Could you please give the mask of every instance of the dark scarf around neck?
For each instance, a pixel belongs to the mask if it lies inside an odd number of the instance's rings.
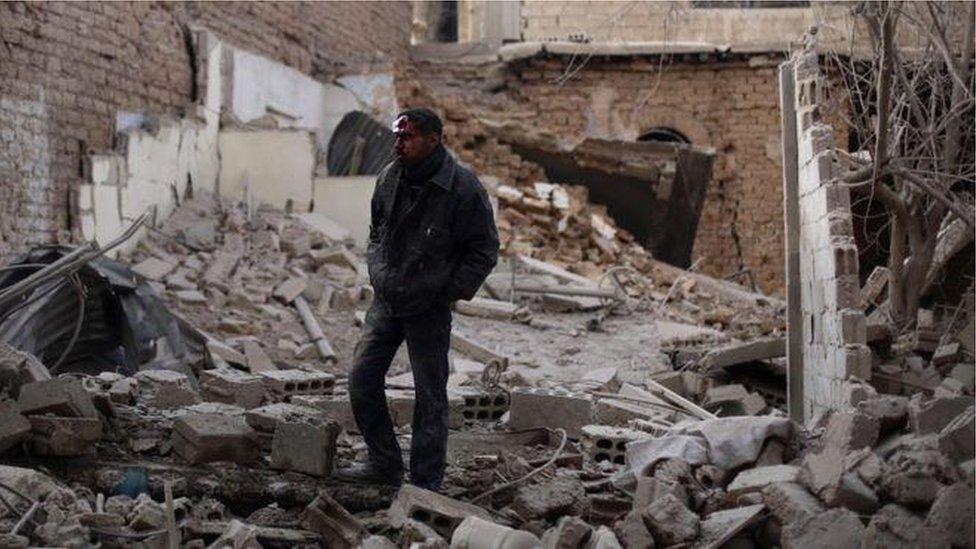
[[[402,177],[405,182],[412,185],[420,185],[425,183],[433,177],[441,167],[447,155],[447,151],[443,145],[438,145],[436,149],[426,158],[418,164],[412,166],[401,164],[402,170]]]

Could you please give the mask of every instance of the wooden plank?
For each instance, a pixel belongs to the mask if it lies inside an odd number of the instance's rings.
[[[803,350],[799,241],[800,237],[797,124],[795,105],[795,85],[794,66],[792,62],[780,64],[780,99],[785,222],[786,249],[787,327],[787,404],[790,418],[802,425],[804,421]]]
[[[645,379],[645,385],[648,390],[666,399],[699,419],[714,419],[718,417],[681,396],[662,385],[651,379]]]

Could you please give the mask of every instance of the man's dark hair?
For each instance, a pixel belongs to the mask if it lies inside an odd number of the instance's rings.
[[[442,138],[443,134],[443,123],[439,116],[433,111],[427,108],[415,108],[401,111],[396,118],[405,117],[417,127],[422,132],[426,134],[435,134]]]

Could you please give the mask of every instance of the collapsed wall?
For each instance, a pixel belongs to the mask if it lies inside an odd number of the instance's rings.
[[[203,101],[205,95],[190,26],[206,26],[228,42],[319,80],[383,59],[401,63],[409,40],[410,2],[266,3],[251,4],[195,2],[78,3],[68,2],[29,3],[0,3],[0,32],[5,47],[0,68],[0,202],[0,259],[32,244],[53,242],[68,230],[81,225],[71,198],[86,178],[84,158],[92,151],[112,151],[116,135],[141,113],[183,113],[193,101]],[[171,158],[188,158],[192,152],[185,142],[180,152],[167,151]],[[170,132],[186,137],[201,130],[183,127]]]

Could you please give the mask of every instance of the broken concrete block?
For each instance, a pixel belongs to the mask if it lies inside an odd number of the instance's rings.
[[[102,424],[100,419],[94,418],[59,417],[49,415],[28,417],[31,427],[31,452],[40,456],[59,457],[78,456],[91,453],[95,444],[102,438]]]
[[[667,414],[662,414],[659,408],[653,408],[634,401],[609,398],[601,398],[596,401],[594,412],[594,421],[610,426],[625,426],[633,420],[655,421]]]
[[[613,367],[608,368],[600,368],[586,372],[580,380],[580,385],[586,390],[608,392],[615,393],[620,389],[621,383],[618,377],[618,369]]]
[[[327,419],[324,413],[319,409],[310,406],[293,403],[272,403],[247,411],[245,415],[245,420],[250,427],[261,433],[273,434],[280,423],[296,423],[323,424]]]
[[[976,536],[974,529],[976,522],[973,518],[976,511],[974,504],[976,500],[976,494],[972,485],[965,482],[959,482],[941,489],[927,516],[925,524],[947,535],[953,547],[972,547]]]
[[[586,508],[586,495],[582,482],[577,479],[569,478],[557,478],[535,485],[526,485],[519,488],[511,505],[513,511],[525,520],[546,519],[552,519],[565,514],[581,514]]]
[[[667,546],[694,541],[698,537],[700,530],[700,522],[698,516],[689,510],[675,497],[669,494],[650,504],[642,513],[645,524],[652,534],[656,543]]]
[[[286,304],[292,303],[306,289],[307,279],[298,277],[291,277],[277,286],[274,290],[273,296]]]
[[[138,400],[143,404],[160,409],[172,409],[194,404],[201,402],[201,398],[191,387],[185,374],[168,370],[146,370],[136,373],[135,378],[138,383]]]
[[[829,418],[825,434],[823,436],[823,442],[825,446],[831,446],[841,449],[845,454],[858,449],[872,446],[876,443],[880,428],[880,423],[877,418],[860,412],[845,411],[843,412],[834,412]]]
[[[89,394],[85,389],[80,379],[74,378],[59,378],[35,382],[22,386],[18,400],[19,412],[26,416],[45,414],[51,414],[63,417],[74,417],[99,418],[99,414]]]
[[[702,361],[703,367],[707,370],[711,370],[754,361],[785,356],[786,350],[786,343],[785,338],[762,339],[749,342],[732,344],[709,351]]]
[[[34,355],[19,350],[5,343],[0,343],[0,389],[15,400],[19,395],[21,387],[26,384],[51,379],[49,371]]]
[[[795,482],[778,482],[767,485],[762,491],[763,501],[770,511],[779,521],[784,526],[804,517],[816,515],[826,510],[821,502],[801,485]]]
[[[973,406],[971,406],[951,421],[941,430],[938,436],[939,449],[948,457],[957,463],[973,459],[976,455],[976,411]]]
[[[700,535],[695,544],[698,547],[725,547],[729,545],[735,546],[733,539],[738,534],[761,519],[765,505],[757,504],[712,512],[707,515],[700,525]]]
[[[260,377],[256,375],[250,374],[231,368],[217,368],[209,370],[205,370],[200,373],[200,384],[205,400],[238,405],[246,409],[254,408],[261,405],[265,395],[265,387]]]
[[[132,267],[133,272],[149,280],[156,281],[161,281],[172,271],[176,268],[177,264],[161,260],[155,257],[149,257]]]
[[[162,505],[154,501],[148,494],[142,493],[136,499],[129,520],[129,527],[136,531],[157,530],[162,529],[166,527],[166,515],[165,510]]]
[[[799,473],[799,467],[788,465],[775,465],[773,466],[758,467],[741,471],[736,476],[726,488],[727,499],[731,502],[736,502],[740,496],[763,491],[767,486],[777,483],[794,483],[798,481]]]
[[[887,468],[881,480],[881,488],[887,500],[915,509],[926,509],[935,501],[939,492],[944,486],[932,473],[923,471],[901,471],[895,472]]]
[[[343,430],[347,432],[358,432],[348,395],[333,396],[311,395],[296,395],[289,400],[293,404],[315,408],[323,412],[326,418],[330,419],[339,423]]]
[[[814,515],[802,517],[783,527],[782,542],[783,549],[819,549],[860,548],[864,534],[864,527],[856,514],[848,509],[834,509]]]
[[[876,418],[879,422],[881,433],[885,433],[905,427],[908,408],[908,398],[903,396],[889,395],[864,400],[856,404],[858,410],[863,413]]]
[[[274,432],[271,456],[271,464],[273,468],[298,472],[321,477],[330,476],[333,467],[336,441],[340,428],[336,422],[327,421],[317,424],[294,422],[279,422]]]
[[[629,549],[655,549],[654,539],[644,523],[640,509],[635,509],[627,514],[624,518],[614,523],[613,530],[624,548]]]
[[[426,524],[412,519],[407,519],[400,528],[399,546],[421,549],[448,549],[448,544],[446,540],[431,527]]]
[[[855,407],[862,401],[877,398],[878,396],[877,390],[871,385],[857,378],[848,378],[843,384],[843,394],[842,401],[851,407]]]
[[[582,547],[587,540],[592,536],[593,532],[592,527],[579,518],[574,516],[564,516],[558,520],[555,527],[546,532],[541,541],[543,549],[565,549]]]
[[[900,505],[894,504],[889,504],[880,509],[873,517],[865,530],[861,549],[909,549],[922,547],[931,548],[949,549],[950,545],[946,533],[937,528],[925,525],[922,520]]]
[[[21,415],[18,407],[15,403],[8,401],[0,401],[0,454],[20,444],[27,436],[31,429],[31,425],[25,417]]]
[[[650,437],[645,433],[625,428],[613,427],[602,425],[587,425],[582,428],[581,442],[584,450],[593,462],[608,461],[619,464],[625,464],[626,444],[632,441]]]
[[[322,540],[328,540],[328,546],[340,549],[352,549],[359,546],[360,541],[368,535],[366,528],[351,514],[331,497],[326,491],[322,490],[315,499],[306,507],[301,516],[301,523],[302,527],[318,534]]]
[[[542,427],[565,429],[570,438],[578,439],[581,435],[583,426],[593,423],[593,401],[589,395],[552,389],[534,388],[516,388],[511,393],[509,427],[516,430]]]
[[[711,388],[706,391],[706,395],[702,402],[702,406],[707,410],[720,412],[721,417],[742,415],[749,416],[760,414],[768,405],[759,394],[749,393],[741,384],[731,384]]]
[[[684,506],[690,506],[690,500],[688,492],[683,484],[662,478],[641,476],[637,479],[637,483],[634,495],[634,509],[641,509],[647,506],[666,495],[670,494],[677,498]]]
[[[839,448],[828,446],[818,453],[805,456],[801,467],[800,478],[803,484],[821,499],[830,508],[845,507],[862,514],[871,514],[878,506],[878,498],[871,488],[866,485],[856,473],[845,472],[844,452]]]
[[[397,527],[410,519],[426,524],[446,539],[450,539],[454,531],[466,517],[473,516],[491,522],[491,517],[483,508],[453,499],[443,495],[408,484],[404,484],[400,489],[395,500],[388,511],[388,516],[391,524]]]
[[[257,372],[263,379],[270,396],[273,400],[282,400],[297,395],[326,395],[332,393],[335,383],[335,379],[333,375],[322,372],[310,372],[302,370],[273,370]]]
[[[265,371],[274,371],[278,369],[264,351],[260,344],[255,341],[246,341],[243,343],[244,353],[244,363],[252,374],[258,374]]]
[[[216,461],[229,461],[237,463],[250,463],[259,457],[259,448],[256,433],[241,416],[229,416],[214,414],[187,414],[174,423],[172,440],[174,451],[190,464],[197,464]]]
[[[915,434],[922,435],[939,432],[956,417],[972,405],[974,400],[970,397],[937,398],[927,399],[922,393],[916,393],[909,402],[908,411],[910,427]]]

